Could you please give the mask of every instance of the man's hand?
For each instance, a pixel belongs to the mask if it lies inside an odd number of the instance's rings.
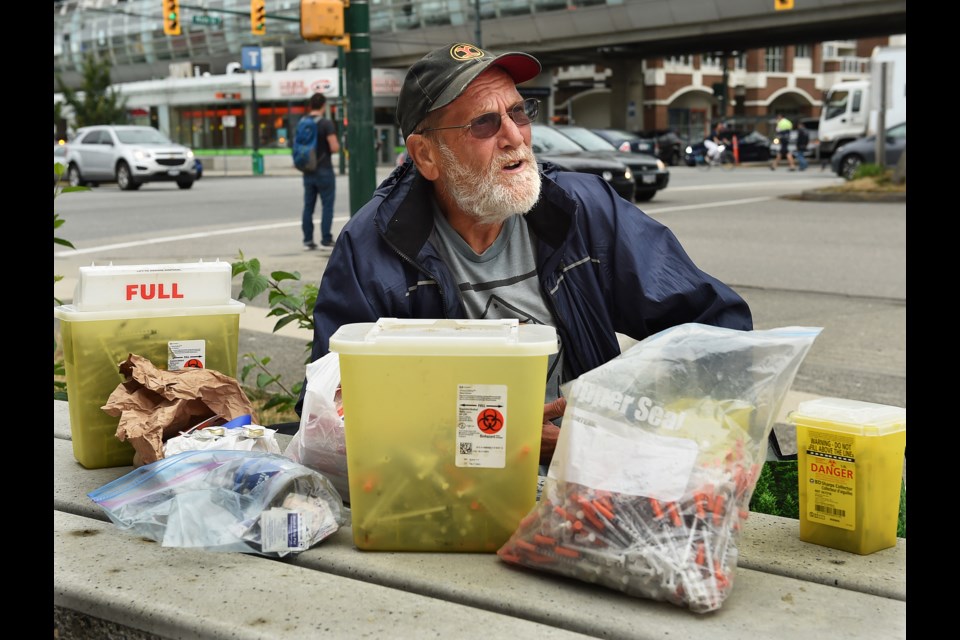
[[[554,401],[544,405],[544,411],[541,440],[540,461],[540,465],[549,465],[554,453],[560,431],[559,427],[552,423],[552,420],[561,417],[564,413],[566,406],[566,399],[561,397]]]

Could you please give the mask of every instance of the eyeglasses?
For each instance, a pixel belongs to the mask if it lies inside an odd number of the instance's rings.
[[[472,136],[478,139],[484,139],[493,136],[500,130],[502,122],[502,114],[492,112],[481,115],[471,120],[468,124],[453,126],[422,129],[414,133],[421,134],[430,131],[469,128]],[[530,98],[509,108],[506,113],[518,127],[530,124],[539,114],[539,100]]]

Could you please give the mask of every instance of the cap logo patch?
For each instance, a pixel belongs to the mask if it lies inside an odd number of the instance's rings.
[[[457,43],[451,47],[450,52],[451,57],[455,60],[461,61],[465,61],[478,58],[482,58],[485,54],[485,52],[474,45],[463,43]]]

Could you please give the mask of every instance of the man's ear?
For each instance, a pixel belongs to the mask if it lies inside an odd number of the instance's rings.
[[[421,134],[411,134],[406,141],[407,151],[415,163],[420,174],[428,180],[433,181],[439,177],[439,171],[438,167],[439,155],[436,145],[431,143]]]

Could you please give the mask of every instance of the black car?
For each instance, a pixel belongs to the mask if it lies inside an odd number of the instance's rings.
[[[646,137],[623,130],[610,128],[593,128],[592,131],[615,147],[617,150],[625,152],[642,153],[656,156],[658,152],[656,140],[652,137]]]
[[[738,163],[755,162],[765,162],[771,160],[771,143],[770,139],[756,131],[744,132],[730,131],[726,134],[732,141],[736,135],[736,145],[731,144],[730,149],[735,151]],[[702,141],[687,146],[684,152],[684,161],[687,166],[696,166],[696,156],[705,154],[705,146]]]
[[[624,199],[633,201],[636,188],[632,172],[627,166],[615,158],[613,153],[587,151],[551,126],[542,124],[532,124],[532,147],[538,163],[549,162],[565,171],[589,173],[601,176]]]
[[[677,166],[681,162],[687,142],[674,131],[669,129],[661,129],[659,130],[640,131],[636,133],[642,138],[654,139],[656,146],[656,154],[667,166]]]
[[[617,158],[631,169],[636,183],[635,200],[640,201],[650,201],[659,190],[664,189],[668,184],[670,175],[663,161],[648,154],[619,151],[603,138],[587,128],[571,125],[555,125],[555,129],[588,151],[594,151],[607,153],[613,152]]]

